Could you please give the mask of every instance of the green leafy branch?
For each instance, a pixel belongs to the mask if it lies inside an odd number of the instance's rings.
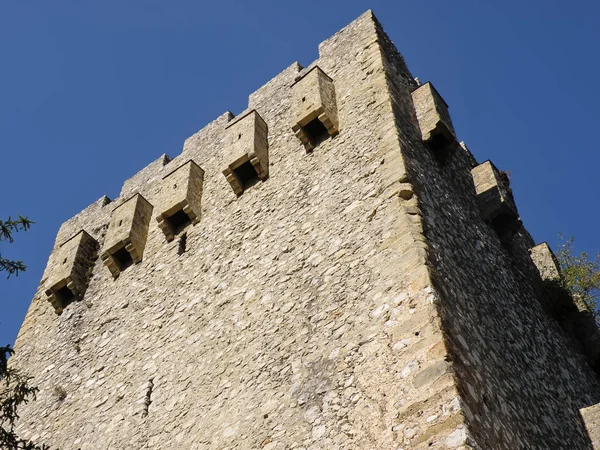
[[[30,377],[25,376],[15,369],[8,367],[8,359],[15,352],[10,346],[0,347],[0,448],[15,450],[47,450],[50,448],[44,445],[39,446],[31,441],[25,440],[18,437],[14,430],[16,421],[19,420],[18,409],[21,405],[26,404],[31,400],[35,400],[38,389],[29,385]]]
[[[10,216],[7,221],[0,220],[0,241],[8,241],[10,244],[14,242],[13,234],[22,231],[27,231],[34,222],[25,217],[19,215],[17,220],[12,220]],[[22,271],[26,270],[26,265],[21,261],[16,261],[5,258],[0,255],[0,272],[5,271],[8,273],[7,278],[14,274],[16,277]]]
[[[562,234],[559,234],[562,243],[556,255],[560,266],[563,286],[571,293],[575,301],[579,302],[586,306],[595,314],[597,321],[600,316],[597,311],[598,303],[600,296],[600,252],[591,258],[587,252],[576,253],[574,247],[574,238],[572,237],[565,239]]]

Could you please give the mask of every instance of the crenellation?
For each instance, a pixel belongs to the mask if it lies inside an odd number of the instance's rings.
[[[289,66],[250,95],[248,99],[248,110],[254,109],[261,112],[261,114],[265,120],[269,120],[268,112],[278,109],[283,101],[285,106],[289,101],[291,97],[289,94],[289,87],[294,81],[303,68],[297,61]],[[288,108],[284,109],[287,113]]]
[[[203,144],[207,142],[212,142],[216,140],[221,141],[224,139],[223,130],[228,123],[235,117],[230,111],[227,111],[193,135],[186,139],[183,147],[182,158],[188,158],[193,157],[198,160],[199,165],[203,165],[205,160],[210,159],[214,157],[213,150],[209,147]],[[199,154],[197,149],[203,149]]]
[[[79,231],[83,229],[99,242],[103,240],[105,230],[102,225],[108,222],[108,217],[111,209],[110,205],[112,201],[107,196],[103,196],[76,215],[63,223],[59,229],[55,242],[55,248]]]
[[[164,169],[172,160],[173,158],[166,154],[162,154],[159,158],[148,165],[135,174],[135,175],[124,182],[119,197],[122,198],[126,198],[130,197],[138,190],[147,184],[155,181],[157,177],[160,177],[164,170],[169,170],[168,168]]]
[[[520,222],[508,180],[489,161],[479,165],[464,143],[458,145],[445,104],[430,83],[418,86],[403,59],[370,10],[319,45],[319,57],[304,69],[295,62],[249,96],[248,107],[242,114],[224,113],[185,141],[182,153],[172,159],[164,155],[127,180],[114,203],[105,197],[62,225],[39,293],[34,299],[18,339],[18,353],[9,363],[31,370],[39,390],[37,401],[23,408],[18,431],[64,450],[108,448],[351,448],[362,449],[591,448],[597,413],[589,406],[600,403],[598,332],[587,309],[560,319],[548,314],[542,280],[558,281],[549,246],[536,245]],[[318,151],[307,154],[291,127],[315,119],[342,132],[318,143]],[[426,120],[451,132],[453,151],[442,162],[423,133]],[[58,309],[65,308],[59,291],[70,283],[78,298],[58,317],[41,294],[48,289]],[[520,228],[505,240],[497,216],[514,217]],[[135,265],[118,267],[124,251]],[[235,172],[250,163],[253,177]],[[313,108],[298,107],[311,94]],[[269,181],[243,185],[251,178],[265,179]],[[102,248],[100,259],[91,248]]]

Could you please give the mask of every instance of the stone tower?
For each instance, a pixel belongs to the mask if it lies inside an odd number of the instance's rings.
[[[187,140],[179,157],[160,157],[125,182],[118,199],[101,198],[61,226],[43,278],[19,334],[12,364],[33,375],[39,399],[22,409],[21,434],[63,450],[88,449],[589,449],[599,442],[596,405],[600,400],[598,331],[591,314],[561,290],[556,262],[547,244],[536,245],[520,221],[507,176],[489,161],[479,164],[455,134],[446,103],[431,83],[419,84],[370,11],[319,45],[319,58],[307,67],[293,64],[249,96],[248,109],[235,117],[228,111]]]

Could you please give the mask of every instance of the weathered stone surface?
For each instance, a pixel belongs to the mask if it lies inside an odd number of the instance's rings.
[[[142,259],[147,238],[149,225],[153,208],[151,204],[140,194],[135,195],[117,206],[113,211],[101,255],[102,260],[114,277],[119,276],[120,272],[126,268],[129,263],[139,263]]]
[[[169,155],[164,154],[144,168],[124,183],[120,193],[119,198],[127,198],[135,194],[139,186],[149,182],[155,181],[157,177],[161,176],[162,172],[161,169],[169,164],[172,159]]]
[[[600,403],[581,409],[581,413],[582,417],[585,422],[588,433],[593,444],[593,449],[600,449]]]
[[[522,227],[504,242],[482,217],[472,176],[473,158],[459,147],[442,164],[423,141],[412,93],[419,86],[370,11],[319,45],[318,67],[335,81],[337,119],[344,128],[337,138],[322,140],[316,152],[307,156],[289,127],[296,122],[294,80],[306,72],[296,62],[249,96],[248,110],[255,110],[268,125],[269,179],[236,197],[222,172],[232,161],[228,111],[185,141],[183,152],[167,164],[153,163],[126,182],[128,195],[139,191],[161,215],[184,200],[203,221],[169,243],[159,225],[151,220],[143,260],[114,279],[97,259],[85,297],[57,317],[43,297],[43,286],[34,298],[16,343],[15,367],[28,368],[40,390],[37,401],[23,408],[19,432],[62,449],[344,449],[586,449],[593,445],[579,410],[600,401],[600,383],[576,344],[542,308],[540,277],[528,250],[535,245]],[[84,228],[103,245],[111,208],[100,200],[60,227],[59,238]]]

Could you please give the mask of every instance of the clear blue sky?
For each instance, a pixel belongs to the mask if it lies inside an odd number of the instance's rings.
[[[556,247],[557,232],[575,236],[578,249],[600,252],[598,192],[600,92],[595,88],[599,77],[600,3],[591,1],[420,1],[222,1],[106,0],[99,2],[48,0],[6,1],[0,1],[0,177],[1,183],[0,218],[23,213],[37,222],[30,232],[17,235],[14,245],[1,244],[1,255],[24,260],[30,268],[18,278],[0,279],[0,346],[13,342],[38,284],[60,224],[103,195],[116,198],[123,181],[163,153],[178,155],[185,139],[228,109],[237,114],[247,106],[247,96],[294,61],[307,64],[317,57],[317,45],[368,9],[373,9],[412,70],[423,81],[432,80],[448,104],[460,140],[465,140],[480,162],[490,158],[501,169],[509,171],[522,219],[537,241],[547,240]]]

